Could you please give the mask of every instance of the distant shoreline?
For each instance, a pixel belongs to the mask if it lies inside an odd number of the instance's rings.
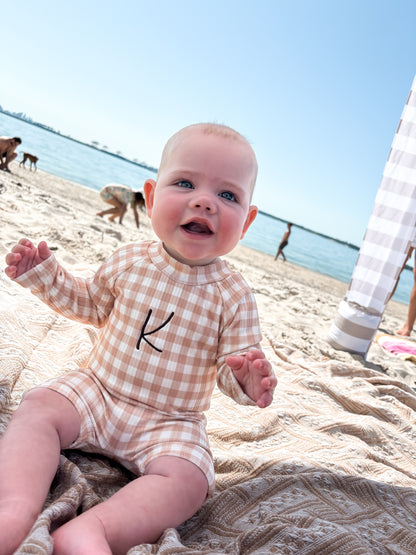
[[[329,240],[334,241],[338,243],[349,247],[357,251],[361,248],[356,245],[346,241],[341,240],[313,230],[309,228],[300,225],[292,222],[292,225],[297,228],[302,229],[308,232],[322,237]],[[288,221],[268,213],[261,210],[259,210],[259,214],[260,213],[271,218],[279,221],[283,223],[288,223]]]
[[[7,116],[17,119],[26,123],[40,128],[77,143],[104,153],[114,157],[125,161],[153,172],[157,173],[157,168],[155,168],[142,162],[137,162],[120,154],[117,154],[105,149],[83,141],[74,138],[70,136],[57,131],[51,127],[41,123],[37,122],[25,117],[19,116],[18,114],[12,113],[0,107],[0,112]]]
[[[327,235],[313,230],[303,226],[296,224],[292,222],[292,225],[297,228],[302,229],[308,232],[322,237],[348,247],[354,250],[360,251],[360,247],[346,241],[341,240]],[[259,213],[271,218],[279,221],[286,224],[288,221],[268,213],[263,211],[259,210]],[[404,268],[406,270],[413,271],[413,267],[406,264]]]

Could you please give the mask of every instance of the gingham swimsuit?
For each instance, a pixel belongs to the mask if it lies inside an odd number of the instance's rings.
[[[220,389],[241,404],[255,404],[244,394],[225,361],[227,356],[258,347],[261,339],[256,304],[252,292],[240,274],[230,270],[226,262],[219,259],[206,266],[189,267],[170,257],[159,242],[149,241],[141,244],[122,247],[89,279],[72,276],[61,267],[53,256],[16,279],[59,313],[67,317],[103,328],[85,367],[43,384],[70,399],[81,415],[82,423],[80,435],[71,447],[108,455],[136,473],[141,474],[150,460],[162,455],[178,456],[191,461],[200,467],[207,477],[210,494],[214,487],[214,471],[205,428],[206,421],[203,412],[209,408],[210,399],[216,380]]]

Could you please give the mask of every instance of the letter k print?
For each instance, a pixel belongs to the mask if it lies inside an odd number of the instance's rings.
[[[158,348],[150,342],[146,337],[155,333],[167,325],[170,321],[174,315],[173,311],[166,320],[160,325],[156,328],[150,331],[146,332],[146,327],[151,317],[152,313],[152,309],[149,309],[147,316],[141,330],[140,336],[136,345],[136,349],[140,351],[140,346],[142,339],[150,346],[161,354],[162,350]]]

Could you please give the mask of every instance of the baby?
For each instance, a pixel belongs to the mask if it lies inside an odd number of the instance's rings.
[[[249,143],[236,131],[218,124],[197,124],[186,127],[171,137],[164,149],[156,182],[150,179],[143,184],[147,211],[159,240],[120,247],[90,280],[73,276],[60,266],[44,241],[36,247],[27,239],[22,239],[6,257],[6,276],[27,287],[57,312],[69,318],[104,328],[85,366],[26,393],[0,444],[0,555],[12,553],[25,538],[43,506],[58,465],[60,449],[71,448],[102,454],[118,461],[139,476],[107,500],[54,530],[54,553],[125,554],[133,545],[155,542],[167,527],[176,527],[194,514],[214,490],[214,468],[206,431],[204,413],[208,408],[215,383],[240,404],[255,404],[262,409],[271,404],[277,381],[259,345],[261,338],[255,299],[241,275],[231,270],[219,257],[230,252],[244,235],[257,214],[257,208],[250,204],[257,173],[256,157]]]

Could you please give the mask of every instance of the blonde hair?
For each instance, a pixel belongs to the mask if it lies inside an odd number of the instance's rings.
[[[196,124],[192,124],[181,129],[172,136],[170,138],[165,145],[163,150],[159,167],[159,172],[162,170],[170,152],[171,152],[180,136],[186,131],[192,129],[196,129],[207,135],[215,135],[224,138],[243,142],[250,148],[255,162],[255,170],[252,185],[253,190],[256,182],[258,168],[257,167],[257,160],[253,149],[247,139],[237,131],[230,127],[223,124],[213,123],[198,123]]]

